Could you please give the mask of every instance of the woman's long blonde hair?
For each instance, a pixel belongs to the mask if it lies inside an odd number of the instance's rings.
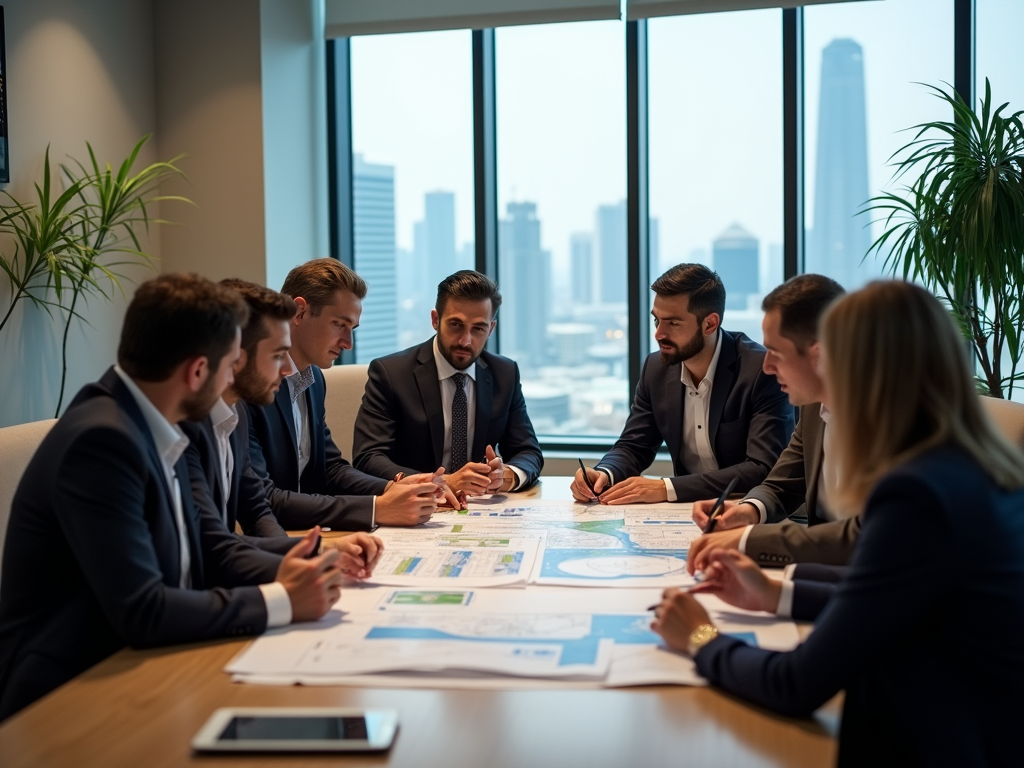
[[[877,281],[838,300],[822,317],[820,337],[822,341],[833,432],[831,444],[836,456],[839,479],[836,502],[845,513],[860,513],[873,486],[886,472],[928,449],[950,441],[970,453],[995,483],[1008,490],[1024,486],[1024,454],[1000,435],[984,411],[971,376],[964,340],[949,314],[934,296],[916,285],[900,281]]]

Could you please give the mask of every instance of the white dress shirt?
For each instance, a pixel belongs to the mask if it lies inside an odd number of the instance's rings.
[[[313,374],[310,365],[306,368],[286,377],[292,405],[292,412],[296,435],[296,444],[298,464],[299,490],[301,492],[301,477],[310,459],[311,452],[310,431],[310,416],[306,398],[302,396],[305,391],[313,382]]]
[[[234,458],[231,443],[231,436],[237,426],[239,417],[235,406],[229,406],[220,397],[211,410],[210,415],[218,452],[223,503],[221,511],[226,523],[226,506],[230,496],[231,488],[231,479],[234,467]]]
[[[179,587],[183,589],[191,588],[191,553],[184,518],[180,486],[174,467],[189,444],[189,440],[177,425],[171,425],[131,378],[116,364],[114,369],[126,386],[138,405],[148,426],[161,459],[171,492],[175,518],[179,536],[181,572]],[[290,624],[292,617],[292,607],[287,591],[280,582],[259,585],[266,606],[268,628]]]
[[[711,444],[708,422],[709,409],[714,379],[721,351],[721,330],[715,339],[715,350],[705,376],[699,383],[695,383],[685,363],[681,367],[681,380],[684,390],[683,430],[681,452],[681,460],[686,471],[692,474],[702,474],[720,469]],[[677,494],[670,478],[664,478],[668,501],[673,502],[677,501]]]
[[[433,342],[433,354],[438,373],[444,422],[444,437],[442,455],[442,464],[448,472],[451,467],[451,439],[452,405],[456,387],[453,377],[456,373],[464,373],[467,377],[464,383],[467,400],[467,448],[470,452],[474,443],[476,406],[476,386],[475,382],[476,361],[467,368],[460,371],[450,364],[440,352],[436,335]],[[520,488],[526,479],[526,473],[511,464],[505,464],[512,470],[516,477],[512,490]],[[471,462],[482,462],[485,458],[470,455],[466,459]]]

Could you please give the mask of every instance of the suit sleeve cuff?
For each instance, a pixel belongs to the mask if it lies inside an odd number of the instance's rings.
[[[510,490],[514,492],[522,488],[525,484],[527,480],[527,475],[520,469],[512,464],[508,464],[509,469],[511,469],[517,479],[516,482]]]
[[[781,589],[779,601],[776,611],[776,615],[780,618],[791,618],[792,614],[794,587],[794,582],[789,579],[784,579],[781,583]]]
[[[671,481],[671,478],[664,478],[663,481],[666,487],[667,499],[668,502],[676,502],[678,498],[674,486]]]
[[[375,516],[376,496],[372,496],[371,508],[370,531],[376,530],[377,526],[375,520]]]
[[[738,545],[738,551],[742,554],[746,554],[746,547],[749,536],[754,527],[752,524],[745,527]]]
[[[608,478],[608,487],[609,487],[615,484],[615,479],[612,471],[606,467],[600,466],[595,466],[594,468],[601,471],[605,473]]]
[[[290,598],[283,584],[279,582],[259,585],[266,605],[267,613],[267,629],[291,624],[292,616],[292,608]]]
[[[739,502],[753,505],[758,509],[760,516],[760,523],[765,524],[767,520],[767,512],[765,504],[760,500],[753,498],[745,498]]]

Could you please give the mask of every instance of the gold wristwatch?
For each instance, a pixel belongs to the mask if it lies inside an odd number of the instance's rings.
[[[705,623],[700,625],[690,633],[687,650],[689,655],[693,657],[706,645],[712,640],[717,637],[719,633],[717,629],[713,624]]]

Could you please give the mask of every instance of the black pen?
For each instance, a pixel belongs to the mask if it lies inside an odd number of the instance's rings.
[[[737,482],[738,478],[734,477],[726,487],[716,502],[709,516],[708,523],[704,533],[710,533],[714,530],[717,520],[716,516],[720,510],[724,508],[724,502],[735,486]]]
[[[600,496],[600,493],[596,491],[588,476],[587,469],[583,462],[581,458],[578,459],[581,470],[582,470],[583,478],[588,488],[595,497]]]

